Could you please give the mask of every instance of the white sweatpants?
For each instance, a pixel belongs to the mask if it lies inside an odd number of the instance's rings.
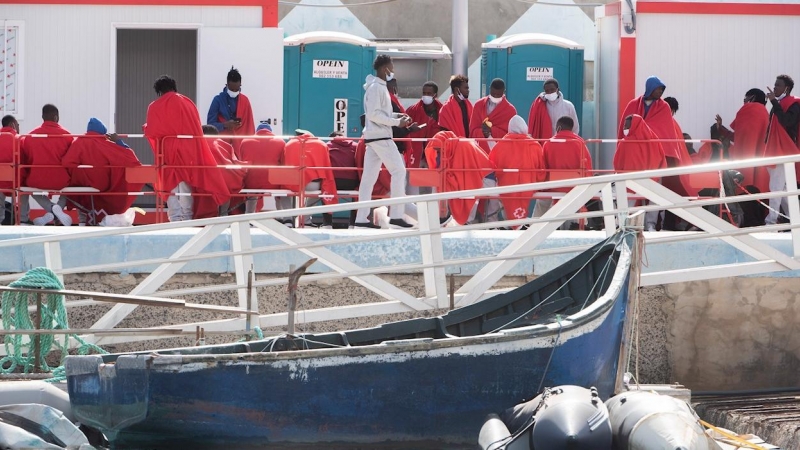
[[[398,151],[396,144],[391,140],[381,140],[368,143],[366,148],[363,171],[359,189],[359,202],[371,200],[372,192],[379,175],[381,164],[385,165],[391,176],[390,197],[395,198],[405,197],[406,170],[402,156]],[[389,214],[390,219],[401,219],[405,211],[405,205],[392,205]],[[360,223],[368,221],[369,208],[359,208],[355,222]]]
[[[192,188],[185,182],[180,182],[172,191],[173,194],[185,194],[183,195],[172,195],[167,198],[167,211],[170,222],[174,222],[192,220],[193,216],[193,197],[191,196]]]
[[[787,197],[782,197],[778,198],[769,198],[769,205],[770,209],[765,220],[765,225],[773,225],[777,223],[779,217],[778,212],[782,208],[784,213],[788,213],[788,201]],[[770,192],[786,191],[786,181],[784,168],[780,165],[773,168],[767,168],[770,177],[769,186]]]

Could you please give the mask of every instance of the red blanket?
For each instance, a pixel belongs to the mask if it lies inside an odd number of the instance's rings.
[[[70,186],[82,186],[95,188],[102,192],[116,193],[112,195],[97,195],[93,196],[81,195],[70,195],[70,200],[79,204],[84,208],[108,215],[123,214],[132,204],[138,196],[119,195],[115,194],[130,192],[140,192],[143,184],[129,184],[125,178],[125,168],[142,166],[140,162],[132,150],[109,141],[103,136],[94,132],[87,132],[85,137],[79,137],[74,141],[63,160],[63,165],[68,168],[71,176]],[[90,165],[94,168],[78,168],[79,165]]]
[[[430,140],[425,151],[427,161],[430,168],[446,168],[444,191],[448,192],[473,189],[483,188],[483,178],[492,171],[492,165],[485,153],[473,140],[465,139],[460,139],[451,131],[441,131]],[[472,208],[478,200],[473,199],[452,199],[448,201],[449,206],[452,216],[458,223],[463,224],[467,222]],[[441,164],[436,165],[438,151]]]
[[[695,154],[691,155],[692,163],[695,165],[705,164],[711,162],[711,158],[713,157],[714,148],[712,143],[706,142],[699,148]]]
[[[269,130],[261,130],[257,132],[257,136],[269,136],[269,139],[264,138],[260,139],[246,139],[242,141],[240,148],[240,158],[249,165],[274,166],[282,165],[282,160],[285,146],[285,142],[281,139],[275,136]],[[244,184],[245,188],[252,189],[279,189],[280,187],[269,182],[268,175],[268,169],[262,169],[250,167],[245,175]]]
[[[662,184],[666,187],[682,196],[693,196],[697,195],[697,190],[691,187],[688,174],[687,175],[663,177]],[[677,143],[679,144],[675,149],[680,154],[680,159],[667,159],[668,167],[687,166],[692,164],[692,160],[685,143]],[[683,133],[677,121],[673,119],[673,124],[675,131],[675,135],[677,139],[683,139]],[[663,147],[668,143],[662,143]]]
[[[177,139],[173,137],[179,135],[203,136],[200,119],[196,106],[189,98],[175,92],[170,92],[163,95],[148,106],[147,121],[143,129],[155,154],[163,138],[173,136],[163,140],[163,163],[167,166],[185,166],[178,168],[161,170],[161,195],[165,200],[174,188],[182,181],[190,185],[194,192],[211,195],[217,205],[225,203],[230,197],[225,181],[219,171],[205,168],[216,168],[216,161],[205,139],[200,138],[188,139]]]
[[[730,147],[728,153],[731,160],[742,160],[763,157],[765,152],[765,143],[769,121],[769,114],[763,104],[751,102],[745,104],[737,113],[730,127],[734,132],[734,144]],[[738,169],[744,176],[743,186],[754,185],[762,192],[768,192],[768,174],[764,168],[743,168]]]
[[[0,128],[0,163],[14,163],[14,151],[16,140],[16,130],[11,127]],[[0,182],[0,189],[4,190],[13,189],[13,182],[9,181]],[[7,196],[8,192],[6,192]]]
[[[473,138],[484,139],[482,125],[487,118],[491,125],[491,137],[500,139],[508,134],[508,129],[509,121],[517,114],[516,109],[504,96],[501,101],[495,108],[492,113],[487,115],[486,108],[489,98],[485,97],[477,101],[474,105],[470,119],[469,128],[470,128],[469,135]],[[487,141],[481,140],[478,145],[489,155],[490,149]]]
[[[438,114],[443,104],[434,98],[434,103],[436,106],[437,114],[433,117],[429,117],[425,111],[425,105],[421,100],[409,107],[406,112],[413,121],[420,125],[426,124],[426,127],[419,131],[408,135],[411,138],[431,139],[440,129],[438,122]],[[423,151],[425,146],[424,142],[418,141],[416,142],[411,142],[404,155],[407,168],[419,168],[423,157]]]
[[[229,165],[242,165],[243,161],[239,160],[236,156],[232,145],[221,139],[209,140],[209,147],[215,159],[218,166]],[[217,169],[226,183],[227,190],[233,198],[243,188],[244,180],[247,170],[243,168],[233,169],[221,167]],[[200,196],[195,199],[193,210],[193,218],[196,219],[218,217],[218,208],[213,199],[207,196]]]
[[[327,145],[319,139],[309,134],[305,134],[290,139],[285,146],[284,157],[284,164],[288,166],[310,167],[304,170],[304,180],[306,184],[319,179],[321,183],[322,199],[324,204],[338,204],[338,198],[334,175],[331,166]],[[305,188],[295,185],[286,188],[296,191]]]
[[[490,162],[494,165],[496,178],[499,186],[505,186],[540,182],[546,180],[546,168],[542,146],[532,138],[525,134],[507,134],[504,138],[498,141],[489,155]],[[505,216],[509,219],[521,219],[529,216],[529,207],[534,191],[527,191],[500,195],[505,212]],[[502,169],[518,169],[518,172],[503,172]]]
[[[572,131],[562,130],[555,135],[553,139],[545,142],[543,148],[545,163],[547,170],[571,170],[584,169],[586,176],[591,176],[592,170],[592,159],[583,139]],[[554,191],[564,192],[568,192],[570,188],[554,189]],[[554,140],[563,140],[566,142],[558,142]]]
[[[373,188],[372,195],[373,198],[378,198],[387,196],[390,192],[391,177],[383,164],[382,163],[378,178]],[[360,139],[357,146],[355,158],[356,166],[359,170],[359,177],[360,179],[363,169],[364,161],[366,150],[366,145],[364,140]]]
[[[635,114],[643,117],[648,127],[655,135],[657,139],[683,139],[682,135],[678,136],[676,133],[676,128],[669,105],[662,99],[655,100],[649,109],[646,116],[644,115],[645,107],[643,96],[629,102],[624,111],[622,117],[618,130],[618,139],[622,139],[623,135],[622,133],[624,120],[628,115]],[[677,161],[681,161],[681,155],[686,152],[680,148],[685,144],[678,142],[663,142],[662,145],[664,152],[666,158],[671,158]],[[682,165],[679,163],[673,165]]]
[[[623,138],[618,144],[613,163],[614,169],[619,172],[651,170],[665,168],[667,167],[664,152],[661,143],[656,141],[657,137],[655,133],[650,129],[641,116],[634,115],[628,136]],[[643,142],[631,142],[633,141],[645,141]]]
[[[531,106],[528,119],[528,128],[529,134],[535,139],[548,139],[553,135],[552,131],[553,131],[552,121],[548,113],[545,100],[540,97],[537,97]]]
[[[797,155],[798,151],[797,145],[793,142],[784,128],[778,120],[777,116],[773,115],[772,116],[769,128],[769,133],[765,147],[765,157],[771,157]],[[786,96],[780,103],[783,111],[787,111],[790,106],[796,103],[800,103],[800,97]],[[800,180],[800,163],[796,164],[797,176]]]
[[[439,124],[440,128],[451,131],[458,137],[467,137],[468,135],[467,130],[464,129],[464,124],[461,106],[459,104],[457,99],[453,94],[442,106],[439,113]],[[469,100],[467,99],[463,101],[466,103],[467,117],[468,121],[472,114],[473,107]]]
[[[32,167],[24,171],[23,178],[23,185],[33,187],[51,190],[59,190],[69,185],[70,177],[67,169],[61,166],[62,160],[73,140],[73,137],[54,138],[32,137],[28,136],[22,138],[21,149],[21,163],[25,165],[40,166],[57,166],[55,167]],[[38,128],[28,134],[62,135],[71,134],[67,130],[61,127],[57,122],[46,121]]]
[[[224,130],[223,134],[232,134],[236,136],[250,136],[255,134],[255,126],[251,104],[248,97],[241,93],[238,97],[236,116],[242,120],[241,127],[234,130]],[[241,157],[241,139],[235,139],[231,141],[237,156]],[[217,119],[222,123],[223,123],[227,120],[220,114]]]

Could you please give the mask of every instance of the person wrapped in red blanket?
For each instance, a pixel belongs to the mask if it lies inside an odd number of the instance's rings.
[[[425,151],[426,160],[429,168],[446,169],[443,190],[448,192],[483,188],[484,184],[484,178],[493,171],[492,165],[484,151],[472,140],[466,139],[460,139],[451,131],[440,131],[429,141]],[[476,198],[458,198],[447,201],[453,218],[458,224],[465,224],[469,222],[471,213],[477,202]]]
[[[613,162],[614,170],[618,172],[628,172],[660,169],[668,167],[661,142],[657,141],[658,137],[649,127],[641,116],[634,114],[623,118],[623,139],[618,143]],[[655,231],[658,219],[659,211],[648,211],[645,216],[645,231]],[[629,205],[633,206],[635,200]]]
[[[302,189],[306,191],[320,191],[319,198],[313,197],[306,197],[305,207],[312,206],[320,200],[326,205],[338,204],[338,196],[334,174],[331,168],[330,158],[327,145],[308,131],[299,129],[295,131],[296,136],[289,140],[285,146],[283,162],[285,166],[305,167],[302,182],[306,183],[304,187],[297,185],[287,185],[283,187],[298,193]],[[332,225],[330,216],[323,216],[323,226],[328,227]],[[303,221],[307,225],[311,225],[311,217],[305,216]],[[285,203],[280,209],[289,209]],[[283,218],[287,221],[292,218]]]
[[[580,171],[583,176],[592,176],[592,160],[588,149],[582,138],[573,132],[574,120],[568,116],[563,116],[557,120],[556,134],[549,140],[544,143],[543,147],[545,166],[548,172],[547,180],[549,181],[560,173]],[[534,217],[540,217],[546,213],[552,205],[552,199],[537,199],[534,209]],[[568,192],[571,188],[563,188],[553,190],[559,192]],[[569,228],[572,223],[568,223],[564,228]]]
[[[246,168],[242,167],[245,163],[237,158],[233,146],[225,140],[217,138],[208,140],[209,149],[214,157],[220,173],[226,184],[227,190],[232,199],[220,205],[216,205],[212,199],[206,196],[197,198],[194,203],[193,219],[209,218],[228,215],[230,211],[235,211],[240,204],[243,197],[239,194],[244,185],[244,180],[247,172]],[[220,134],[216,128],[210,125],[202,125],[205,136],[215,136]],[[230,204],[234,199],[239,199],[239,204]]]
[[[255,134],[260,138],[243,139],[240,148],[241,159],[249,166],[244,179],[244,188],[266,190],[282,188],[278,185],[269,182],[269,169],[252,166],[281,166],[285,145],[284,140],[273,135],[271,125],[267,123],[259,123]],[[262,197],[247,197],[245,213],[253,213],[260,210],[263,202]]]
[[[195,104],[188,98],[178,93],[175,80],[165,75],[158,78],[154,84],[154,89],[159,97],[148,106],[146,123],[143,127],[144,133],[149,141],[158,162],[160,156],[164,156],[160,163],[165,166],[159,173],[159,195],[166,197],[169,220],[173,222],[191,220],[193,216],[193,191],[199,194],[210,195],[216,205],[222,205],[230,199],[230,192],[220,172],[216,168],[216,161],[203,135],[199,115]],[[176,136],[191,136],[194,138],[180,138]]]
[[[439,129],[451,131],[458,137],[468,137],[469,133],[469,123],[472,113],[473,107],[469,99],[469,81],[467,77],[462,75],[456,75],[451,78],[450,83],[452,94],[450,97],[442,106],[439,113]]]
[[[747,91],[744,98],[744,103],[737,113],[734,119],[730,124],[730,130],[723,125],[721,116],[717,114],[715,118],[715,126],[720,136],[732,143],[728,150],[729,159],[740,160],[759,158],[764,156],[766,138],[769,125],[769,113],[765,107],[766,101],[766,95],[762,90],[755,88]],[[757,168],[741,168],[737,170],[744,176],[743,186],[755,186],[759,192],[767,192],[769,188],[769,175],[763,167]]]
[[[15,117],[11,115],[7,115],[2,118],[2,128],[0,128],[0,165],[7,166],[13,169],[14,164],[17,139],[16,137],[19,132],[19,124]],[[10,180],[8,181],[0,181],[0,220],[4,224],[13,225],[11,215],[8,216],[8,221],[5,220],[7,216],[6,211],[6,200],[7,196],[13,198],[14,182]],[[28,221],[27,211],[24,211],[24,222]]]
[[[787,75],[779,75],[776,79],[773,90],[768,88],[767,97],[771,104],[770,121],[765,149],[765,157],[789,156],[798,154],[798,134],[800,134],[800,98],[791,95],[794,85],[793,79]],[[772,225],[777,223],[781,208],[786,215],[788,211],[788,201],[786,197],[770,198],[769,203],[770,210],[765,220],[765,225]],[[769,188],[771,192],[786,191],[786,176],[783,166],[767,168],[770,177]],[[799,172],[796,177],[800,177]]]
[[[486,141],[485,138],[503,138],[509,133],[509,121],[517,114],[516,108],[508,101],[505,95],[505,83],[501,78],[496,78],[491,82],[489,95],[479,100],[474,104],[469,125],[469,137],[480,139],[479,145],[488,155],[496,141]]]
[[[70,177],[66,168],[62,166],[62,160],[73,140],[72,137],[55,138],[51,136],[67,135],[71,133],[59,125],[59,112],[57,107],[51,104],[43,105],[42,112],[43,124],[28,134],[35,135],[45,135],[49,137],[30,136],[22,138],[20,160],[21,164],[30,167],[22,171],[22,186],[26,186],[55,191],[60,190],[69,185]],[[57,202],[53,203],[47,195],[35,195],[30,196],[43,208],[45,214],[33,220],[33,225],[46,225],[56,219],[64,226],[71,226],[72,218],[64,210],[67,200],[66,196],[60,196]],[[22,199],[21,203],[25,203],[27,199]]]
[[[226,85],[222,92],[213,99],[207,115],[207,124],[212,125],[222,134],[238,136],[249,136],[255,134],[255,126],[251,104],[248,97],[240,92],[242,79],[240,72],[232,66],[227,75]],[[242,139],[233,139],[231,143],[237,155],[241,160],[241,145]]]
[[[406,114],[411,118],[412,122],[422,126],[420,130],[410,133],[407,137],[414,138],[430,139],[439,132],[440,128],[438,123],[442,104],[437,98],[438,92],[438,86],[435,82],[429,81],[422,86],[422,95],[421,100],[411,106],[406,110]],[[426,142],[418,141],[414,141],[409,144],[408,148],[404,154],[405,163],[407,168],[412,169],[420,168],[420,165],[423,160],[423,152]],[[408,186],[407,191],[411,194],[418,194],[418,189],[412,186]],[[411,189],[416,189],[413,193]]]
[[[80,225],[97,224],[104,216],[122,214],[128,210],[136,199],[137,195],[119,195],[124,193],[141,191],[143,183],[127,183],[124,170],[128,167],[139,167],[142,163],[126,143],[114,134],[108,134],[105,126],[98,118],[90,118],[85,137],[76,137],[63,159],[63,164],[70,172],[70,186],[92,187],[108,195],[70,195],[69,200],[78,206],[78,216]],[[93,166],[90,168],[83,168],[78,166]],[[95,223],[89,222],[90,218]]]
[[[533,138],[541,141],[548,140],[556,133],[557,123],[558,119],[565,116],[572,118],[574,123],[573,130],[574,134],[579,134],[580,130],[579,120],[577,114],[574,104],[567,100],[559,88],[558,81],[554,78],[549,78],[543,84],[543,92],[539,94],[532,104],[529,112],[528,123],[528,132]]]
[[[546,177],[544,157],[542,146],[527,134],[527,125],[522,117],[515,115],[509,121],[509,132],[500,140],[496,144],[488,156],[495,169],[495,175],[499,186],[505,186],[531,183],[544,181]],[[511,220],[529,218],[529,207],[534,191],[527,191],[500,195],[505,213],[505,218]],[[503,169],[513,169],[507,172]]]

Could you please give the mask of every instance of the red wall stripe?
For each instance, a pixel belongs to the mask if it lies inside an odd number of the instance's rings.
[[[645,1],[638,1],[636,8],[638,13],[686,14],[740,15],[800,15],[800,4],[763,4],[741,3],[685,2],[674,1],[676,2],[660,1],[653,2]]]

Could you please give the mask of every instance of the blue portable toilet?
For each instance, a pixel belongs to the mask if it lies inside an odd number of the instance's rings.
[[[535,33],[523,33],[500,37],[482,45],[481,86],[481,96],[487,95],[491,81],[495,78],[501,78],[506,81],[507,98],[517,109],[518,113],[527,121],[529,109],[535,99],[543,90],[544,81],[550,78],[557,78],[559,87],[565,98],[574,104],[577,115],[581,120],[581,133],[584,129],[582,112],[583,108],[584,74],[584,50],[582,45],[559,36]]]
[[[364,78],[373,72],[372,65],[375,58],[375,44],[358,36],[337,32],[309,32],[286,37],[284,41],[284,134],[291,134],[298,128],[311,131],[314,135],[324,137],[335,131],[340,131],[349,137],[361,136],[360,117],[363,113]]]

